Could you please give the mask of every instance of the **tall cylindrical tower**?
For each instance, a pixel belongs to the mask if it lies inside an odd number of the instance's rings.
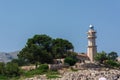
[[[92,25],[89,26],[90,28],[87,33],[88,35],[88,43],[87,54],[91,62],[94,62],[94,57],[97,52],[97,48],[95,38],[96,40],[96,31],[94,30],[94,26]]]

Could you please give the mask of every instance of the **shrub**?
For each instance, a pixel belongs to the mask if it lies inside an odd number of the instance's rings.
[[[0,63],[0,73],[2,76],[5,72],[5,64],[1,62]]]
[[[53,71],[49,70],[46,75],[48,79],[56,78],[60,78],[59,73],[58,71]]]
[[[70,64],[68,65],[73,66],[76,62],[78,60],[71,58],[73,57],[66,57],[64,61],[64,62]]]
[[[20,70],[18,65],[19,64],[10,62],[6,64],[5,69],[5,74],[10,77],[19,76],[20,74]]]
[[[24,72],[24,76],[29,77],[31,77],[35,75],[40,75],[46,73],[48,70],[48,65],[46,64],[41,64],[37,69],[28,71],[26,72]]]
[[[119,67],[119,64],[115,61],[111,60],[107,60],[105,63],[107,66],[112,67]]]
[[[31,76],[43,74],[43,72],[37,69],[33,70],[25,72],[24,71],[24,76],[29,77],[33,77]]]
[[[0,80],[8,80],[8,77],[1,75],[0,76]]]
[[[48,71],[49,67],[48,68],[48,64],[41,64],[38,69],[43,72],[44,72]]]

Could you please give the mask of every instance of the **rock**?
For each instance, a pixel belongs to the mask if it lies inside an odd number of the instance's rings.
[[[105,70],[105,69],[101,71],[100,70],[92,69],[93,70],[90,69],[86,70],[80,70],[76,72],[72,72],[68,71],[64,72],[64,75],[63,73],[62,78],[51,79],[47,79],[44,74],[44,78],[43,75],[39,76],[40,77],[35,77],[27,79],[24,80],[120,80],[120,70],[110,69],[112,70]]]

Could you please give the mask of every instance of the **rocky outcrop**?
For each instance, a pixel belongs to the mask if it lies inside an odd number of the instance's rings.
[[[30,78],[24,79],[27,80],[100,80],[98,79],[103,77],[107,79],[108,80],[120,80],[120,70],[110,69],[112,70],[107,69],[101,70],[103,69],[97,69],[99,70],[93,69],[89,69],[87,70],[80,70],[76,72],[64,72],[61,76],[63,77],[59,78],[53,79],[48,79],[44,76],[46,75],[39,77],[41,76],[37,77]]]
[[[112,70],[102,71],[92,70],[88,69],[90,70],[80,70],[77,72],[69,72],[64,74],[64,76],[59,80],[99,80],[99,78],[103,77],[107,79],[108,80],[120,80],[120,70]]]

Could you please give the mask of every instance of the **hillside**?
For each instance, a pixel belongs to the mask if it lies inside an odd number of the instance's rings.
[[[0,62],[6,62],[4,63],[9,62],[13,59],[16,59],[17,57],[17,53],[18,55],[19,51],[14,51],[16,52],[5,53],[7,52],[0,52]]]

